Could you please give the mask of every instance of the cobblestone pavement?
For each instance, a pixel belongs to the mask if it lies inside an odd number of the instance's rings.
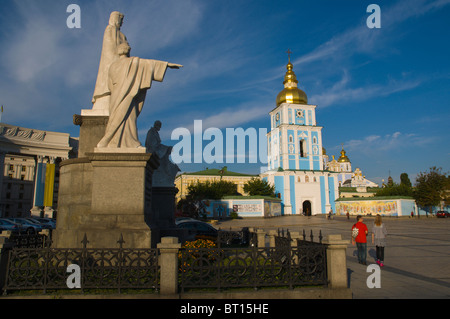
[[[388,231],[388,239],[385,251],[385,266],[381,268],[381,288],[368,288],[366,281],[373,272],[367,272],[367,267],[358,263],[356,255],[356,246],[349,244],[347,251],[347,265],[349,286],[352,290],[354,299],[450,299],[450,218],[410,218],[384,217],[383,221]],[[219,222],[217,227],[224,229],[238,229],[242,227],[257,227],[265,230],[276,229],[288,229],[292,231],[306,232],[307,237],[313,231],[314,236],[318,236],[320,230],[324,237],[330,234],[341,234],[343,239],[351,239],[351,227],[356,221],[356,217],[335,216],[332,220],[328,220],[323,216],[306,217],[302,216],[284,216],[273,218],[251,218],[223,221]],[[375,264],[375,247],[369,239],[368,246],[368,264]],[[371,230],[374,218],[367,217],[363,220]]]

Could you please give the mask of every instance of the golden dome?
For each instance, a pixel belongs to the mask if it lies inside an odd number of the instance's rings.
[[[345,162],[350,162],[349,158],[346,155],[346,153],[344,149],[342,149],[341,153],[340,151],[341,156],[339,157],[338,162],[344,163]]]
[[[287,71],[283,83],[285,88],[278,94],[276,101],[277,107],[283,103],[300,104],[308,104],[307,96],[304,91],[300,90],[297,86],[298,82],[295,74],[293,71],[293,66],[289,59],[289,62],[286,67]]]

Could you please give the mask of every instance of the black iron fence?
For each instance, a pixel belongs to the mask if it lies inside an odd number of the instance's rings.
[[[55,290],[80,288],[82,293],[86,289],[116,289],[120,293],[122,289],[135,288],[158,290],[159,274],[157,249],[131,249],[123,248],[123,238],[118,241],[118,248],[112,249],[93,249],[87,248],[88,241],[85,236],[82,249],[63,249],[47,247],[33,248],[16,247],[9,250],[3,293],[13,290],[42,290],[45,294],[49,290]],[[78,283],[78,287],[73,285]]]
[[[61,290],[74,288],[74,284],[82,292],[89,289],[113,289],[120,293],[123,289],[142,289],[158,292],[160,288],[160,271],[163,266],[159,264],[160,249],[131,249],[123,247],[124,241],[122,237],[118,240],[118,248],[102,249],[88,248],[88,241],[85,236],[80,249],[51,248],[51,239],[45,236],[35,240],[28,237],[28,248],[24,238],[20,239],[11,236],[9,242],[14,247],[1,249],[0,276],[0,287],[4,294],[17,290],[41,290],[45,293],[51,290]],[[244,288],[282,287],[291,288],[307,285],[327,286],[326,246],[320,243],[298,239],[293,241],[289,231],[278,233],[275,247],[258,247],[256,234],[245,230],[238,232],[226,231],[219,236],[216,248],[182,248],[178,250],[178,286],[182,292],[195,288],[210,288],[220,290],[231,288]],[[239,242],[239,247],[230,248],[230,242]]]
[[[256,245],[256,234],[250,231],[248,227],[245,227],[240,230],[232,230],[231,228],[228,230],[219,229],[217,236],[216,243],[218,247],[236,247],[240,246],[242,247]]]
[[[297,286],[312,285],[327,286],[326,252],[325,247],[291,247],[293,246],[259,248],[254,246],[247,248],[215,248],[181,249],[179,254],[180,260],[180,287],[182,292],[188,289],[199,288],[215,288],[219,291],[223,289],[249,287],[257,289],[267,287],[280,287],[293,288]]]
[[[41,248],[50,245],[51,241],[51,231],[47,234],[31,233],[26,233],[12,232],[9,236],[5,237],[5,244],[8,245],[19,248]]]

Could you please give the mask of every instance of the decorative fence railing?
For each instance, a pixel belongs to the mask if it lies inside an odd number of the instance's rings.
[[[256,233],[252,232],[246,226],[240,230],[232,230],[230,227],[230,230],[225,230],[219,229],[217,238],[216,243],[218,247],[242,246],[249,246],[256,245]]]
[[[226,244],[228,239],[236,240],[248,236],[246,247],[236,247],[232,248],[219,244],[213,248],[176,248],[177,260],[174,270],[179,269],[175,284],[181,292],[196,288],[211,288],[218,291],[230,288],[251,288],[276,287],[294,288],[300,286],[327,286],[328,281],[327,268],[327,245],[303,240],[297,234],[292,238],[290,232],[279,231],[275,238],[275,245],[268,247],[260,241],[261,232],[239,233],[227,232],[222,235]],[[0,272],[0,292],[3,288],[3,294],[16,290],[42,290],[45,294],[50,290],[70,289],[69,281],[73,272],[69,271],[74,265],[78,270],[80,292],[90,289],[113,289],[120,293],[124,289],[143,289],[155,292],[160,291],[162,269],[168,265],[161,264],[163,249],[131,249],[123,247],[124,241],[122,237],[118,240],[118,248],[102,249],[89,248],[87,237],[82,241],[82,248],[73,249],[51,248],[51,241],[43,237],[39,245],[29,244],[33,247],[24,247],[23,241],[11,238],[8,243],[16,243],[15,247],[1,249]]]
[[[85,289],[116,289],[120,293],[121,289],[136,288],[158,290],[159,279],[158,254],[157,249],[131,249],[123,248],[123,239],[118,241],[119,247],[114,249],[93,249],[87,248],[88,242],[86,238],[83,242],[83,248],[75,249],[65,249],[45,247],[41,248],[23,248],[15,247],[9,251],[4,288],[4,293],[11,290],[41,290],[45,293],[49,290],[69,289],[70,272],[68,272],[69,266],[77,265],[78,269],[80,288],[82,293]]]
[[[18,248],[41,248],[46,246],[50,244],[51,240],[50,233],[46,234],[32,233],[33,234],[24,233],[20,233],[12,232],[6,239],[6,243]]]
[[[274,287],[286,287],[291,288],[304,285],[327,285],[326,249],[315,247],[287,247],[278,247],[260,248],[256,247],[246,248],[181,249],[179,254],[180,260],[180,288],[183,293],[186,289],[215,287],[218,291],[228,288],[249,287],[253,288]]]

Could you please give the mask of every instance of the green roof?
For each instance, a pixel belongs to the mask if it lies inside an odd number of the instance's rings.
[[[238,200],[257,199],[273,200],[277,201],[281,201],[282,200],[276,197],[268,196],[252,195],[254,196],[237,196],[227,195],[229,196],[225,196],[221,199],[227,200],[225,199],[231,200],[229,199]]]
[[[226,169],[207,169],[202,171],[194,172],[186,172],[181,175],[200,175],[209,176],[207,175],[214,176],[251,176],[256,177],[259,175],[246,174],[229,171],[225,168]]]

